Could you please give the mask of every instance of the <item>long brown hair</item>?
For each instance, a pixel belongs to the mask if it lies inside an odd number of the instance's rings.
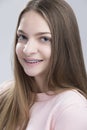
[[[74,88],[80,91],[86,95],[87,95],[87,77],[84,63],[83,56],[79,31],[76,18],[72,9],[64,0],[31,0],[21,12],[19,17],[17,26],[16,31],[17,32],[18,27],[23,16],[23,14],[31,10],[33,10],[39,13],[46,21],[47,22],[52,34],[52,38],[51,49],[52,51],[49,72],[47,76],[47,80],[48,88],[44,88],[43,92],[44,91],[46,90],[50,90],[54,91],[59,89],[60,88],[66,88],[70,89]],[[16,129],[18,125],[20,130],[24,130],[26,127],[29,120],[29,110],[34,103],[36,98],[37,87],[35,84],[34,78],[27,76],[24,71],[18,60],[15,50],[17,42],[17,34],[15,35],[14,54],[14,74],[15,82],[11,85],[10,85],[12,89],[7,89],[7,91],[0,94],[0,101],[2,104],[0,108],[0,119],[1,117],[0,125],[0,129],[6,128],[6,130],[16,130]],[[10,99],[10,103],[9,104],[7,103],[9,99]],[[4,98],[4,103],[2,103],[2,102]]]

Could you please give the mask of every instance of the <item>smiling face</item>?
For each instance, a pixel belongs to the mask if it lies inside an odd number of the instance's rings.
[[[16,48],[16,53],[19,61],[23,68],[25,72],[28,76],[37,77],[46,76],[50,63],[51,51],[51,33],[49,27],[47,23],[41,15],[34,11],[28,11],[30,12],[26,12],[22,17],[17,31],[17,36],[18,38]]]

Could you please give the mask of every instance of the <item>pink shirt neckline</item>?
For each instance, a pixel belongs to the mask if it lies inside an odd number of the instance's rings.
[[[36,99],[37,102],[42,101],[50,100],[51,98],[55,96],[54,92],[50,91],[47,93],[49,94],[45,93],[37,93],[37,101]]]

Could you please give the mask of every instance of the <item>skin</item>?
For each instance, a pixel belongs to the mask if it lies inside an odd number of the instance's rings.
[[[28,76],[31,76],[35,78],[36,82],[40,88],[41,90],[46,84],[46,77],[48,68],[50,63],[51,53],[51,33],[49,27],[47,23],[41,15],[34,11],[30,11],[26,13],[22,16],[17,32],[18,40],[16,47],[16,53],[19,61],[23,68],[25,72]]]

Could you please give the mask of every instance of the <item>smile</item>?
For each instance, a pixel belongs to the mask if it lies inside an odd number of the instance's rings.
[[[33,60],[28,60],[24,59],[25,62],[32,64],[38,63],[44,61],[42,60],[35,59]]]

